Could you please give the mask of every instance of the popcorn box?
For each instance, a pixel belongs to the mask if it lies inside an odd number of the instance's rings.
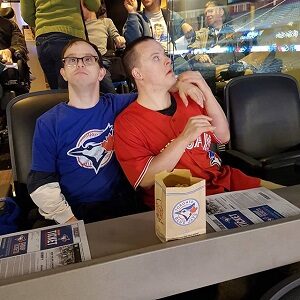
[[[155,176],[155,228],[156,234],[161,241],[165,242],[170,240],[179,239],[187,237],[206,233],[206,210],[205,187],[205,180],[200,178],[192,177],[189,170],[177,169],[171,172],[163,171]]]

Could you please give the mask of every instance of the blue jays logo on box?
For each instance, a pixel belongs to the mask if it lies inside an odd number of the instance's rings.
[[[249,225],[254,223],[250,220],[244,215],[239,211],[232,211],[230,212],[229,212],[217,214],[214,216],[228,229],[246,226]]]
[[[61,227],[44,230],[41,233],[41,249],[43,250],[65,245],[72,244],[73,242],[72,226],[65,226]]]
[[[188,225],[194,222],[197,218],[199,214],[199,204],[197,200],[193,199],[187,199],[177,203],[174,207],[172,211],[172,217],[175,223],[179,225],[184,226]]]
[[[81,167],[94,170],[97,175],[98,171],[109,162],[113,154],[114,145],[113,138],[113,126],[108,123],[107,127],[102,130],[96,129],[90,130],[84,133],[79,139],[75,147],[69,150],[67,153],[70,156],[76,157],[78,163]]]

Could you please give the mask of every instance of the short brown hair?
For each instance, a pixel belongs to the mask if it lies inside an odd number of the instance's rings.
[[[63,48],[61,56],[61,59],[63,59],[66,51],[72,46],[76,43],[79,42],[85,42],[85,43],[90,45],[96,52],[98,57],[98,63],[101,68],[103,68],[104,67],[102,57],[100,52],[97,47],[97,46],[90,42],[84,39],[80,38],[75,38],[71,40],[70,40],[64,48]]]
[[[128,76],[132,79],[134,80],[131,73],[133,68],[135,67],[135,62],[139,60],[139,54],[136,50],[136,47],[140,44],[146,41],[150,41],[149,40],[153,41],[155,40],[151,37],[147,36],[142,36],[144,37],[141,37],[128,44],[126,47],[122,58],[124,67],[127,75]]]

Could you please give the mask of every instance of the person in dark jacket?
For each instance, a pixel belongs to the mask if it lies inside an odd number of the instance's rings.
[[[126,42],[129,43],[140,37],[145,36],[155,37],[155,28],[159,23],[163,28],[163,32],[162,34],[169,37],[169,41],[166,43],[161,43],[165,51],[176,48],[176,40],[183,36],[185,36],[190,43],[194,35],[194,30],[178,13],[165,9],[161,9],[161,0],[142,0],[144,7],[144,11],[137,11],[137,0],[125,0],[124,5],[128,12],[128,17],[123,29]],[[167,25],[172,18],[172,21],[169,27]]]
[[[174,70],[177,75],[185,71],[191,70],[189,63],[180,55],[174,55],[174,50],[182,50],[182,46],[186,50],[186,46],[194,41],[195,37],[195,33],[191,25],[190,25],[176,12],[161,8],[161,0],[141,0],[144,7],[143,11],[137,11],[137,0],[125,0],[124,5],[128,12],[128,17],[123,29],[123,33],[127,44],[141,37],[146,36],[152,37],[162,45],[166,53],[171,55],[174,66]],[[159,35],[157,30],[159,27]],[[181,38],[184,37],[184,42]]]
[[[5,63],[11,63],[17,59],[15,56],[18,56],[18,53],[23,56],[24,59],[27,60],[27,55],[28,51],[26,46],[25,39],[18,26],[16,23],[0,16],[0,53],[1,61]]]
[[[100,0],[57,0],[53,1],[43,0],[21,0],[20,2],[21,14],[25,22],[30,26],[35,29],[37,52],[39,61],[51,89],[65,88],[65,84],[60,75],[61,61],[61,52],[70,40],[77,38],[86,38],[85,34],[84,25],[81,14],[81,2],[91,10],[96,12],[100,6]]]

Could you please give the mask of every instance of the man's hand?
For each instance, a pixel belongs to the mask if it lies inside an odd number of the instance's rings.
[[[180,97],[186,106],[188,106],[188,100],[187,98],[188,96],[198,104],[199,106],[204,107],[204,96],[201,90],[195,84],[178,80],[176,84],[176,88],[178,89],[178,94],[179,92]]]
[[[66,221],[66,224],[68,224],[78,221],[78,219],[74,216],[70,218],[70,219]]]
[[[124,5],[126,9],[128,12],[129,13],[135,13],[137,11],[137,7],[138,5],[136,0],[124,0]]]
[[[12,60],[12,54],[10,50],[8,49],[3,49],[5,50],[0,50],[0,54],[1,60],[3,63],[10,63],[14,62]]]
[[[200,62],[201,63],[212,63],[211,59],[210,58],[207,54],[198,54],[196,55],[195,55],[194,59]]]
[[[176,87],[179,88],[179,93],[183,101],[186,106],[188,105],[188,100],[187,102],[186,96],[190,96],[192,100],[194,100],[198,105],[202,107],[206,104],[203,103],[206,101],[206,97],[207,93],[211,93],[211,90],[202,76],[198,71],[187,71],[182,73],[178,76],[177,81]],[[187,83],[191,84],[187,87],[184,87],[181,83]],[[170,91],[173,92],[173,90]]]
[[[126,42],[125,38],[123,36],[119,36],[114,39],[114,41],[117,49],[118,48],[125,48]]]
[[[211,125],[212,118],[209,117],[205,115],[198,115],[200,116],[195,116],[190,118],[187,123],[185,127],[183,132],[180,134],[178,138],[182,139],[187,142],[186,143],[187,145],[195,141],[202,133],[207,132],[212,132],[217,128]]]
[[[178,77],[178,81],[183,82],[185,82],[193,84],[199,88],[201,91],[203,95],[204,93],[204,92],[208,90],[210,91],[210,89],[206,82],[200,73],[201,72],[195,71],[188,71],[181,73]]]

